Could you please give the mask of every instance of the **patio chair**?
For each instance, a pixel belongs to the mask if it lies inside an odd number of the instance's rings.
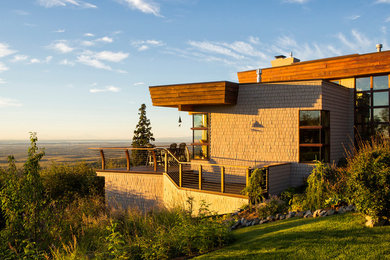
[[[181,143],[180,142],[179,147],[177,151],[177,155],[176,155],[179,161],[186,162],[187,162],[189,157],[188,150],[186,143]]]

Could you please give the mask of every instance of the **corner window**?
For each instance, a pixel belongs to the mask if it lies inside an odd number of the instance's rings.
[[[191,144],[193,148],[192,151],[192,159],[209,159],[209,114],[204,113],[206,114],[193,114],[193,143]]]
[[[390,125],[389,118],[389,108],[390,110],[389,101],[390,98],[389,93],[389,79],[388,75],[382,75],[380,76],[375,76],[356,78],[355,89],[355,127],[358,135],[358,139],[367,140],[372,136],[378,134],[382,134],[387,137],[389,136],[389,129]]]
[[[329,116],[329,111],[315,110],[309,111],[299,111],[299,162],[312,162],[316,160],[327,162],[329,162],[329,157],[330,151],[329,147],[330,143]]]

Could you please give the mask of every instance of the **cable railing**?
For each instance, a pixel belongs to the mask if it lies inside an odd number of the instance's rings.
[[[243,166],[237,166],[196,162],[189,162],[189,157],[175,156],[175,152],[165,147],[136,148],[134,147],[106,147],[104,148],[90,148],[88,149],[98,150],[101,157],[101,171],[113,171],[118,172],[166,174],[175,185],[180,189],[184,189],[202,191],[210,193],[228,194],[245,197],[242,191],[249,183],[249,179],[254,168]],[[268,189],[269,170],[268,166],[262,167],[264,176],[263,190],[267,193]]]

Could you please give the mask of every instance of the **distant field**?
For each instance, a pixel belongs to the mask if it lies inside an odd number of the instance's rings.
[[[53,162],[68,163],[76,163],[82,161],[88,162],[89,163],[100,162],[100,158],[99,151],[95,150],[89,150],[90,147],[128,147],[132,144],[130,140],[128,141],[51,141],[53,142],[46,141],[38,142],[38,146],[45,149],[45,155],[40,165],[45,166],[49,165]],[[27,157],[27,151],[30,143],[17,141],[0,141],[0,167],[8,166],[7,160],[8,156],[11,155],[15,156],[17,166],[23,165]],[[123,156],[122,152],[111,152],[107,154],[108,158],[113,157],[119,158]],[[157,142],[156,145],[161,146],[169,145],[169,142]]]

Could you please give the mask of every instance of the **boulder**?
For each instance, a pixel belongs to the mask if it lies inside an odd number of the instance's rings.
[[[286,218],[286,215],[282,214],[279,216],[279,220],[282,220]]]
[[[260,219],[259,218],[255,218],[253,221],[253,225],[258,225],[260,221]]]
[[[327,211],[325,210],[321,210],[319,214],[320,218],[321,217],[327,216]]]
[[[274,221],[275,221],[275,217],[273,216],[269,216],[266,218],[269,222]]]
[[[303,216],[304,218],[308,218],[313,217],[313,215],[311,211],[309,210],[305,212]]]
[[[340,214],[344,214],[346,211],[344,207],[342,205],[339,209],[338,207],[337,213]]]
[[[313,216],[314,218],[322,216],[319,214],[321,214],[322,210],[322,209],[318,209],[314,211]]]
[[[348,212],[353,211],[355,210],[355,206],[353,205],[349,205],[344,209]]]
[[[275,220],[279,220],[281,215],[281,213],[280,215],[279,213],[275,215]]]
[[[298,217],[303,217],[305,212],[303,211],[298,211],[295,216]]]
[[[335,214],[335,211],[333,209],[329,209],[326,213],[326,216],[330,216]]]

